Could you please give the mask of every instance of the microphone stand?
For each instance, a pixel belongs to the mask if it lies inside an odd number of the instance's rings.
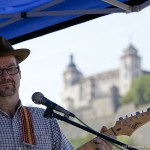
[[[43,116],[46,118],[55,118],[62,121],[66,122],[70,124],[86,131],[102,138],[108,141],[121,146],[123,148],[125,148],[131,150],[139,150],[135,148],[126,144],[121,142],[109,137],[110,136],[107,136],[94,130],[92,130],[92,129],[82,125],[73,121],[69,119],[69,116],[65,115],[63,116],[54,112],[52,108],[47,107],[47,109],[45,111]]]

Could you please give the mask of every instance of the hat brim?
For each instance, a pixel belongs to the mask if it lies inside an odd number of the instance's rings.
[[[1,53],[0,51],[0,57],[5,56],[7,56],[12,55],[16,57],[19,62],[20,63],[26,59],[29,55],[30,54],[30,50],[28,49],[17,49],[13,51],[8,51],[4,53]]]

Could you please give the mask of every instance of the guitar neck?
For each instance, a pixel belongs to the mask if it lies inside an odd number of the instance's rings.
[[[76,150],[92,150],[96,149],[96,144],[92,141],[95,139],[92,139],[92,140],[83,145]],[[108,129],[105,133],[105,135],[110,136],[111,135],[115,135],[112,128]]]
[[[150,120],[150,108],[148,108],[146,112],[142,112],[142,113],[137,112],[135,116],[131,115],[131,117],[127,117],[127,115],[125,119],[124,120],[121,116],[121,120],[120,118],[116,123],[115,126],[114,126],[107,130],[104,134],[108,136],[113,135],[117,136],[121,135],[125,135],[129,136],[137,129],[142,126]],[[77,149],[78,150],[91,150],[96,149],[96,145],[93,141],[93,138],[92,140],[82,146]]]

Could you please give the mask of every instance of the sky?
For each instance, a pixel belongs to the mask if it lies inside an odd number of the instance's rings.
[[[109,15],[102,17],[77,25],[55,32],[30,40],[13,45],[14,49],[21,48],[27,48],[31,50],[30,56],[26,60],[20,64],[22,75],[21,79],[20,96],[21,100],[24,105],[30,105],[39,107],[43,107],[33,103],[31,97],[34,92],[40,92],[44,94],[44,96],[56,103],[62,104],[61,94],[63,91],[63,74],[67,67],[70,61],[70,55],[73,54],[75,63],[78,69],[86,76],[90,76],[99,73],[119,68],[120,58],[123,54],[123,50],[127,48],[131,44],[138,50],[139,54],[142,58],[142,69],[150,71],[150,62],[149,64],[150,50],[150,6],[139,12],[126,14],[127,13],[118,13]]]

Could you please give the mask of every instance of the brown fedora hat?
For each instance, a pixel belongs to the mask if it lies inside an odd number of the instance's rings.
[[[7,39],[3,38],[5,37],[0,36],[0,57],[5,56],[13,55],[14,56],[18,59],[19,63],[26,59],[29,55],[30,54],[30,50],[28,49],[23,48],[21,49],[14,49]]]

